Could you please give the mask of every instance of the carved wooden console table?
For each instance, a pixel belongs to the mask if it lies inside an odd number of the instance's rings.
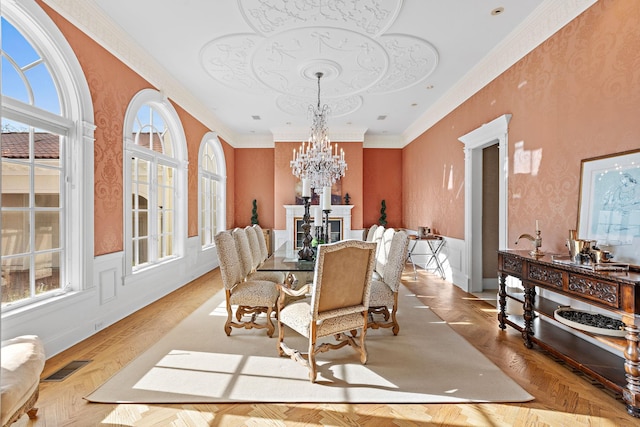
[[[618,393],[621,393],[630,414],[640,418],[640,326],[640,273],[635,271],[625,272],[601,272],[570,264],[554,262],[549,255],[537,258],[530,255],[528,251],[498,251],[499,299],[499,327],[504,330],[507,324],[521,331],[525,346],[530,349],[535,344]],[[560,327],[553,314],[559,303],[537,295],[536,288],[545,289],[606,310],[620,318],[625,325],[626,334],[624,338],[596,335],[577,330],[567,331],[567,327]],[[522,281],[524,293],[506,293],[506,276],[516,277]],[[507,297],[523,302],[523,315],[507,314],[505,309]],[[610,351],[605,348],[615,349]]]

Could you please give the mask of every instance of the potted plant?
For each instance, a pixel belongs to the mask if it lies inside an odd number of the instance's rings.
[[[251,224],[258,224],[257,202],[257,201],[255,198],[252,202],[252,209]]]
[[[380,213],[381,215],[379,219],[379,225],[384,226],[388,225],[387,224],[386,217],[386,201],[383,199],[381,202],[381,206]]]

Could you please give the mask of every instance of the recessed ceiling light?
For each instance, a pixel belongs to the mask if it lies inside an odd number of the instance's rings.
[[[251,116],[253,120],[261,120],[261,117],[258,115],[253,115]]]
[[[491,15],[495,16],[498,15],[502,14],[504,11],[504,7],[499,7],[497,8],[496,8],[491,11]]]

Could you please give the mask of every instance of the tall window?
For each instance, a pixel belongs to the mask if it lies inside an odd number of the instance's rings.
[[[125,184],[129,187],[125,218],[129,225],[125,224],[126,240],[130,242],[130,249],[126,251],[131,271],[140,270],[181,255],[183,234],[181,224],[185,219],[184,210],[179,207],[185,205],[186,195],[184,191],[179,191],[182,186],[184,171],[180,147],[184,147],[184,134],[176,113],[171,104],[156,91],[146,90],[136,95],[129,106],[125,127],[125,150],[128,154],[125,174]],[[184,195],[183,203],[178,203],[178,193]]]
[[[76,59],[57,29],[40,10],[29,10],[32,6],[9,0],[3,6],[0,22],[2,47],[1,52],[1,69],[2,107],[0,143],[1,148],[2,194],[1,205],[2,227],[1,266],[2,274],[2,311],[17,307],[74,289],[81,290],[90,267],[85,264],[92,257],[82,254],[87,244],[92,242],[93,236],[87,239],[82,236],[85,231],[92,230],[92,220],[88,229],[79,219],[84,216],[84,190],[92,184],[92,162],[84,166],[83,126],[82,115],[93,115],[90,105],[87,86]],[[75,160],[83,164],[77,168],[68,167]],[[91,171],[87,177],[82,176],[87,166]],[[86,185],[77,183],[85,179],[89,181]]]
[[[200,230],[201,244],[203,248],[213,246],[214,242],[213,238],[218,231],[225,229],[226,207],[226,171],[224,155],[220,142],[214,133],[207,133],[203,139],[200,150],[199,159],[199,180]]]

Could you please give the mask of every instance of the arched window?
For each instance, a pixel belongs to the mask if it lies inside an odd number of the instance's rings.
[[[2,133],[0,137],[2,156],[2,311],[18,307],[72,290],[81,290],[89,283],[92,272],[93,246],[93,110],[85,78],[72,50],[58,29],[35,3],[9,0],[3,2],[1,22]]]
[[[209,132],[204,136],[200,146],[199,157],[199,230],[202,248],[206,248],[214,245],[214,237],[217,232],[226,228],[226,168],[224,154],[220,141],[215,133]]]
[[[125,116],[124,135],[125,153],[125,250],[127,261],[127,272],[133,272],[150,267],[183,255],[186,236],[186,160],[186,143],[183,129],[177,113],[169,101],[155,90],[146,89],[140,92],[132,99]]]

